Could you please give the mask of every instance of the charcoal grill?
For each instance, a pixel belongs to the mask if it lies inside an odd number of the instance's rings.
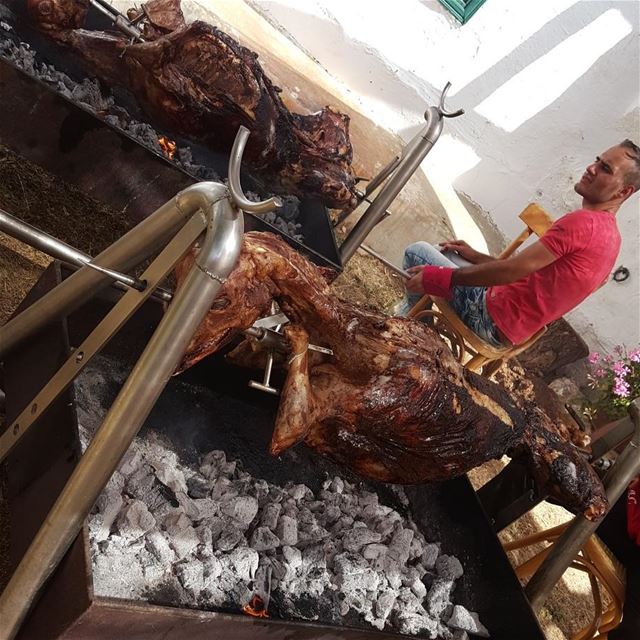
[[[0,88],[13,99],[0,102],[0,139],[16,152],[115,208],[126,211],[133,223],[198,179],[0,58]],[[256,620],[236,613],[187,610],[171,607],[170,600],[144,604],[93,596],[91,567],[85,526],[53,576],[20,633],[20,638],[157,638],[210,637],[214,633],[226,638],[396,638],[398,634],[376,632],[357,619],[345,618],[344,624],[312,624],[280,619]],[[147,423],[171,438],[181,455],[196,457],[203,450],[218,448],[240,461],[254,474],[278,484],[292,479],[315,488],[325,473],[349,475],[302,447],[275,460],[266,453],[276,410],[275,399],[246,390],[251,372],[231,370],[216,357],[205,360],[168,386]],[[444,551],[458,556],[467,570],[456,591],[457,601],[478,613],[496,638],[512,637],[515,628],[520,638],[543,638],[536,620],[466,478],[408,490],[412,516],[428,539],[444,540]],[[15,569],[80,457],[73,392],[63,393],[6,461],[10,522],[9,561]],[[114,302],[115,291],[107,291],[63,320],[55,323],[5,359],[7,421],[12,422]],[[303,201],[300,220],[305,245],[285,235],[285,240],[319,265],[341,269],[342,264],[326,209],[319,202]],[[124,370],[140,355],[133,346],[145,344],[163,313],[161,306],[150,301],[130,320],[103,355]],[[70,272],[56,261],[20,306],[19,312],[58,284]],[[32,31],[26,39],[59,61],[65,56]],[[209,152],[205,162],[222,176],[227,174],[227,158]],[[245,228],[280,232],[263,220],[246,213]],[[244,186],[264,194],[264,186],[245,174]],[[61,69],[73,74],[73,61],[65,60]],[[380,495],[389,495],[387,487],[371,485]],[[211,429],[211,415],[216,415],[217,428]],[[113,397],[100,398],[106,408]]]
[[[405,636],[372,630],[355,618],[345,618],[343,626],[276,619],[258,620],[238,613],[198,611],[171,607],[169,602],[141,603],[93,596],[90,559],[85,526],[47,586],[21,631],[20,638],[187,638],[247,638],[334,639],[396,638]],[[278,400],[246,389],[253,372],[223,366],[220,357],[208,358],[169,383],[143,429],[156,429],[168,437],[181,457],[194,458],[202,451],[222,448],[230,458],[240,459],[248,472],[279,485],[291,480],[316,488],[327,474],[350,475],[302,446],[276,459],[266,453]],[[442,483],[407,488],[411,514],[427,539],[442,540],[443,551],[457,556],[465,567],[465,575],[460,579],[455,594],[458,602],[478,612],[494,638],[540,639],[544,638],[508,561],[466,477]],[[9,562],[15,568],[79,458],[76,403],[88,402],[69,391],[62,395],[8,458],[6,467],[10,513]],[[111,307],[120,294],[111,288],[63,320],[53,324],[6,359],[5,367],[8,421],[14,418]],[[163,313],[162,304],[149,300],[130,320],[102,354],[113,366],[125,371],[133,364]],[[22,303],[18,313],[59,283],[71,269],[54,261]],[[118,390],[115,381],[112,388],[91,402],[106,409]],[[395,498],[386,486],[374,483],[369,486],[391,505]]]

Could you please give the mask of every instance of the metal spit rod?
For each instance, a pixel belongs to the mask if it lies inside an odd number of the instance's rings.
[[[525,592],[533,609],[538,610],[545,602],[554,586],[579,552],[586,541],[597,529],[601,521],[591,522],[581,515],[577,515],[554,544],[551,550],[526,586]],[[629,412],[634,423],[635,429],[632,439],[606,475],[604,482],[609,503],[612,506],[620,497],[631,481],[640,471],[640,398],[636,398],[629,407]]]
[[[452,83],[448,82],[442,92],[438,107],[429,107],[425,113],[426,124],[423,128],[407,146],[403,152],[400,162],[395,163],[395,159],[380,172],[388,174],[388,178],[376,197],[361,217],[340,247],[340,255],[343,265],[347,263],[364,240],[385,214],[386,210],[413,174],[438,139],[442,131],[444,118],[453,118],[463,114],[465,110],[461,109],[454,112],[446,111],[444,105],[445,97]],[[377,176],[373,180],[376,188],[380,182]]]
[[[410,279],[411,275],[402,269],[398,267],[364,243],[360,246],[360,250],[361,249],[387,266],[391,271],[400,276],[406,279]]]
[[[141,32],[130,20],[111,5],[104,0],[89,0],[90,4],[113,22],[115,26],[125,34],[137,41],[141,42],[145,41]]]
[[[53,257],[82,267],[87,266],[115,280],[114,285],[125,289],[131,287],[141,292],[147,287],[145,282],[114,270],[94,263],[92,257],[84,253],[62,241],[16,218],[0,208],[0,231],[17,239]],[[167,302],[171,300],[172,296],[170,292],[158,287],[152,295],[161,300]]]

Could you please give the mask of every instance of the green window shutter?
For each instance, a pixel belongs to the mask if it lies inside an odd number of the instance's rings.
[[[449,10],[460,23],[465,24],[486,0],[439,0],[439,2]]]

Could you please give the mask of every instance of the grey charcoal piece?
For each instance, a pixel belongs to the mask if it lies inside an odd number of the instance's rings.
[[[221,561],[227,560],[233,568],[240,580],[248,581],[253,580],[259,564],[259,555],[254,549],[247,547],[240,547],[233,550],[224,557]]]
[[[397,596],[395,592],[390,590],[386,590],[380,595],[376,601],[375,606],[375,613],[378,619],[386,621],[395,604]]]
[[[373,543],[365,545],[362,549],[362,554],[365,559],[370,560],[376,560],[384,557],[388,551],[388,547],[383,544],[379,544]]]
[[[293,499],[297,501],[300,501],[304,499],[313,500],[314,498],[312,491],[304,484],[298,484],[289,488],[288,492]]]
[[[334,563],[334,569],[336,576],[336,582],[343,592],[347,593],[355,591],[375,591],[378,587],[380,580],[379,574],[370,568],[365,560],[360,556],[349,553],[344,553],[336,556]]]
[[[260,518],[261,525],[275,531],[277,526],[279,517],[283,507],[278,503],[273,504],[267,504],[263,509]]]
[[[454,629],[452,636],[452,640],[469,640],[469,637],[466,631],[460,629],[456,629],[455,631]]]
[[[202,563],[203,569],[204,588],[213,591],[218,587],[218,579],[222,572],[222,564],[218,557],[213,556]]]
[[[221,512],[232,518],[237,524],[246,528],[254,519],[258,511],[258,501],[253,496],[245,496],[234,497],[224,502],[221,508]]]
[[[294,573],[297,568],[302,566],[302,552],[295,547],[289,546],[282,546],[282,554],[285,561],[285,566],[289,567]]]
[[[456,580],[463,575],[463,569],[461,564],[456,557],[448,555],[442,555],[437,558],[435,566],[439,577],[451,580]]]
[[[220,551],[230,551],[236,547],[241,542],[245,541],[243,532],[235,528],[226,528],[215,542],[215,548]]]
[[[204,478],[195,475],[187,479],[187,492],[190,497],[194,499],[201,499],[209,497],[210,487]]]
[[[355,552],[360,551],[365,545],[380,542],[381,538],[380,534],[365,527],[358,527],[346,532],[342,539],[343,545],[345,550]]]
[[[402,583],[402,573],[401,568],[397,562],[386,555],[382,560],[383,572],[391,588],[396,590],[399,589]]]
[[[125,454],[118,468],[118,470],[125,478],[128,477],[138,470],[142,463],[142,457],[140,451],[132,447]]]
[[[194,529],[188,517],[183,513],[176,513],[174,512],[166,517],[162,524],[170,537],[170,543],[177,555],[178,559],[182,559],[193,552],[199,543],[198,535]]]
[[[199,549],[201,553],[208,557],[211,553],[213,548],[213,537],[212,530],[210,526],[206,524],[202,524],[199,526],[194,528],[198,536],[200,545]]]
[[[100,526],[94,530],[95,541],[99,542],[106,539],[109,535],[111,528],[123,505],[123,499],[120,491],[110,489],[104,491],[98,498],[96,505],[101,517],[101,521]]]
[[[121,510],[116,521],[116,525],[121,536],[126,540],[131,541],[139,539],[156,526],[156,520],[148,510],[145,504],[139,500],[133,500]]]
[[[326,508],[324,515],[327,524],[332,524],[338,520],[342,515],[342,513],[338,506],[331,505]]]
[[[399,528],[394,534],[389,545],[388,556],[391,558],[396,560],[401,567],[406,564],[408,560],[411,544],[415,533],[410,529],[404,528]]]
[[[164,535],[160,530],[156,529],[149,532],[145,539],[145,545],[148,551],[155,556],[162,565],[168,566],[174,562],[176,557],[175,553]]]
[[[460,605],[454,605],[452,614],[447,623],[450,628],[459,629],[478,636],[487,638],[491,636],[488,631],[480,621],[477,613],[468,611],[466,608]]]
[[[402,633],[410,635],[424,634],[425,637],[435,640],[438,636],[438,621],[428,616],[415,613],[400,613],[397,617],[398,630]]]
[[[257,551],[263,551],[275,549],[280,545],[280,539],[267,527],[257,527],[252,533],[250,541],[250,546]]]
[[[200,510],[193,499],[188,496],[186,492],[176,492],[175,495],[179,506],[184,512],[192,521],[196,521],[201,519],[201,515]]]
[[[218,503],[210,498],[200,498],[192,500],[193,505],[196,507],[197,513],[196,519],[209,521],[217,515],[218,511]]]
[[[155,483],[156,483],[156,477],[152,469],[149,465],[143,463],[141,467],[126,479],[125,488],[126,493],[130,496],[144,501],[147,496],[151,493]]]
[[[238,495],[234,489],[231,480],[225,477],[219,477],[213,481],[210,497],[215,500],[226,499],[230,499],[230,498]]]
[[[440,553],[440,549],[438,544],[434,543],[426,543],[424,546],[420,562],[425,568],[429,570],[434,568],[437,560]]]
[[[191,561],[174,565],[174,569],[179,580],[183,587],[196,597],[202,590],[204,586],[204,582],[203,563],[196,560]]]
[[[423,582],[417,576],[409,586],[414,595],[421,600],[424,599],[427,594],[427,589]]]
[[[331,490],[335,492],[340,494],[343,493],[345,484],[341,477],[335,476],[337,477],[334,477],[330,485]]]
[[[455,583],[451,580],[440,578],[436,578],[433,582],[428,592],[425,602],[425,607],[430,614],[436,618],[440,617],[450,603],[450,596]]]
[[[184,474],[180,469],[176,468],[174,462],[167,459],[160,459],[151,461],[151,464],[155,470],[158,480],[170,489],[176,494],[181,493],[187,494],[188,489]]]
[[[276,530],[276,534],[279,538],[282,545],[295,546],[298,542],[298,529],[296,520],[286,515],[281,515]]]

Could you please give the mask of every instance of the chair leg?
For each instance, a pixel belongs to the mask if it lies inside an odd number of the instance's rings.
[[[430,296],[427,294],[420,299],[411,309],[407,315],[407,318],[412,318],[423,310],[424,310],[430,300]]]
[[[480,368],[489,360],[486,356],[479,354],[475,354],[464,366],[468,369],[475,372],[479,372]]]
[[[485,377],[490,377],[499,370],[502,365],[504,364],[505,360],[504,358],[500,358],[495,360],[490,361],[485,364],[482,369],[482,375],[487,376]]]

